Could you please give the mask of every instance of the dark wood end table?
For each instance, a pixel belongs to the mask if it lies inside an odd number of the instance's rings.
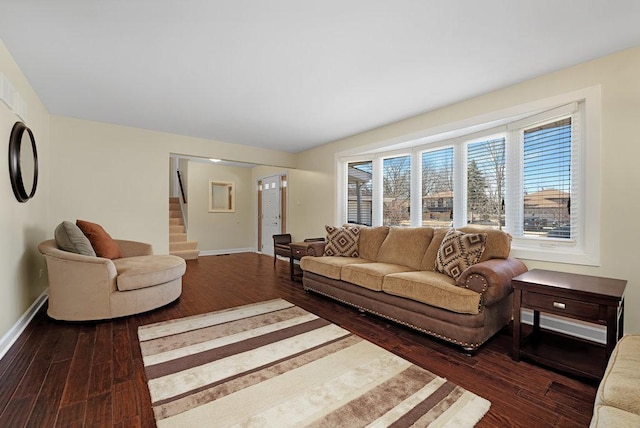
[[[623,280],[534,269],[513,278],[512,285],[514,290],[513,329],[513,341],[512,358],[518,362],[522,356],[550,367],[576,375],[594,379],[601,379],[614,346],[623,335],[624,301],[624,293],[627,281]],[[552,314],[606,326],[606,345],[540,328],[540,312]],[[521,337],[521,308],[533,309],[533,331],[526,337]]]
[[[308,248],[311,244],[311,242],[293,242],[289,244],[290,248],[290,276],[292,281],[301,280],[302,275],[296,273],[295,264],[294,260],[300,260],[303,256],[307,255]]]

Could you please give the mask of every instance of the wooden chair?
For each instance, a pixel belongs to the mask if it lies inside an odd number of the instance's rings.
[[[278,255],[289,258],[290,256],[290,249],[289,245],[292,241],[291,234],[277,234],[273,235],[274,257],[274,266],[275,266]]]
[[[290,258],[291,252],[289,244],[292,242],[291,234],[277,234],[273,235],[274,245],[274,266],[275,266],[278,255],[285,257]],[[322,241],[326,240],[322,237],[318,238],[308,238],[303,241],[305,242],[311,242]]]

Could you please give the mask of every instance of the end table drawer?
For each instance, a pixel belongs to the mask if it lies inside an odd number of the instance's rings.
[[[307,249],[306,247],[302,248],[302,247],[291,246],[291,251],[293,256],[301,257],[305,255],[306,255],[306,251]]]
[[[555,314],[579,317],[582,319],[599,320],[599,304],[586,302],[559,297],[548,295],[523,291],[522,296],[522,306],[524,306]]]

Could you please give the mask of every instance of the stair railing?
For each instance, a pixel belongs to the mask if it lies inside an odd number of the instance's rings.
[[[178,198],[179,200],[181,212],[182,217],[184,226],[186,231],[188,227],[187,217],[185,214],[187,207],[187,202],[184,191],[183,184],[181,179],[181,175],[179,170],[176,170],[182,198]]]
[[[179,170],[176,170],[180,189],[183,203],[186,204],[187,202],[184,192],[184,190],[180,172]]]

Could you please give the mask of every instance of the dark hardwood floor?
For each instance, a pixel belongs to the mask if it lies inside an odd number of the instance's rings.
[[[223,256],[208,256],[189,262],[183,282],[183,294],[178,301],[155,311],[118,320],[89,323],[66,323],[53,321],[46,316],[46,307],[42,308],[18,340],[0,362],[0,427],[101,427],[151,427],[155,425],[137,338],[137,326],[275,298],[282,298],[335,323],[491,401],[491,408],[478,427],[541,427],[545,426],[588,427],[597,386],[524,362],[513,362],[510,357],[511,336],[506,329],[491,340],[473,356],[464,355],[460,349],[376,317],[360,315],[358,311],[317,295],[304,293],[300,283],[289,281],[289,264],[279,260],[275,269],[271,257],[250,253]]]

